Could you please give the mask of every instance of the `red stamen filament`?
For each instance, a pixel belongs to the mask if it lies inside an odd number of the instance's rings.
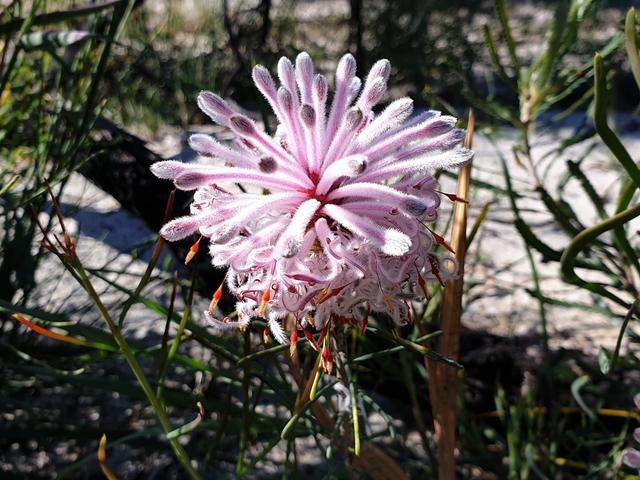
[[[442,246],[453,254],[455,254],[455,251],[449,245],[442,236],[437,233],[427,226],[427,225],[420,221],[420,222],[432,235],[435,241],[438,245]]]
[[[433,274],[441,285],[444,287],[444,283],[441,278],[438,265],[437,260],[433,255],[429,255],[428,257],[431,268],[431,270]]]
[[[469,202],[466,200],[457,196],[456,194],[441,192],[443,191],[436,190],[436,192],[447,197],[450,200],[456,202],[456,201],[468,204]]]
[[[426,287],[426,283],[424,279],[416,267],[418,279],[418,283],[427,301],[430,297]]]
[[[314,339],[311,333],[305,328],[303,331],[306,339],[307,339],[314,349],[314,350],[319,351],[319,347],[315,340]]]

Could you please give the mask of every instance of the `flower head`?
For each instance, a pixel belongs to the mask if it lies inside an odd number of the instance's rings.
[[[380,60],[374,65],[363,83],[356,75],[356,60],[348,53],[338,63],[330,108],[328,83],[324,75],[316,74],[309,54],[299,54],[294,65],[284,57],[278,62],[279,87],[265,67],[258,65],[253,70],[253,80],[273,110],[279,123],[275,136],[266,135],[250,118],[233,110],[223,99],[211,92],[201,92],[197,104],[214,122],[227,127],[237,136],[233,145],[223,145],[210,136],[197,134],[190,138],[190,146],[200,155],[224,160],[223,165],[190,165],[175,161],[158,162],[151,167],[156,176],[172,180],[179,189],[195,191],[190,215],[170,221],[160,232],[168,240],[177,240],[198,232],[209,239],[213,265],[228,268],[227,285],[237,299],[238,326],[246,325],[252,317],[265,317],[276,339],[286,341],[278,320],[291,312],[302,326],[309,323],[321,329],[332,317],[364,322],[368,311],[385,312],[399,323],[408,320],[408,301],[417,297],[425,278],[443,280],[456,273],[455,259],[434,254],[434,233],[425,225],[435,221],[440,200],[432,174],[436,169],[461,166],[472,159],[472,152],[460,146],[465,131],[455,128],[456,119],[431,110],[412,116],[412,100],[405,98],[394,101],[377,114],[372,110],[385,96],[390,69],[388,60]],[[232,190],[233,183],[262,188],[262,193]],[[223,330],[232,326],[229,321],[211,321]]]

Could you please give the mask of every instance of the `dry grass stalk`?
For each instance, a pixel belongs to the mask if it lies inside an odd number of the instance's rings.
[[[438,479],[443,480],[455,480],[456,408],[457,387],[459,371],[449,366],[426,358],[425,362],[429,373],[429,392],[438,447]],[[459,355],[460,321],[462,310],[464,263],[466,251],[466,233],[468,204],[458,200],[454,205],[451,245],[459,265],[459,278],[448,281],[444,287],[440,323],[441,335],[438,344],[438,352],[448,358],[458,361]],[[471,164],[467,164],[459,172],[457,186],[457,198],[468,200],[471,171]],[[470,111],[464,146],[471,149],[474,130],[474,111]]]

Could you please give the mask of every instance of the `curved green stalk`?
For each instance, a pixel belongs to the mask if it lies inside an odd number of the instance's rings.
[[[607,96],[605,72],[601,55],[597,52],[594,57],[594,121],[596,130],[609,149],[626,170],[632,181],[632,185],[625,185],[622,191],[621,200],[625,199],[626,204],[620,203],[616,213],[621,213],[631,200],[636,188],[640,188],[640,170],[616,135],[609,127],[607,123]],[[627,256],[629,262],[633,264],[640,275],[640,266],[637,257],[626,236],[623,224],[619,224],[614,231],[614,240],[619,249]],[[627,45],[630,43],[627,38]]]
[[[102,302],[99,296],[95,290],[83,267],[77,258],[72,258],[72,266],[76,271],[83,287],[94,302],[107,324],[115,340],[126,359],[138,382],[152,406],[165,433],[168,434],[173,431],[171,424],[164,408],[160,401],[154,392],[145,375],[137,361],[134,353],[122,333]],[[165,435],[171,446],[176,456],[187,472],[189,478],[196,480],[200,480],[201,477],[191,464],[189,457],[177,438],[171,438]]]
[[[625,45],[628,56],[631,69],[638,87],[640,88],[640,58],[636,41],[636,17],[635,8],[631,7],[629,10],[626,17],[625,26]]]
[[[631,179],[627,179],[627,181],[623,184],[621,188],[615,213],[620,213],[628,207],[632,200],[636,190],[635,185]]]
[[[567,247],[563,253],[560,262],[563,279],[567,282],[587,289],[597,294],[607,298],[624,307],[629,308],[628,304],[618,296],[611,292],[601,285],[586,281],[577,275],[574,271],[577,255],[585,248],[596,238],[600,235],[621,225],[640,215],[640,204],[637,204],[592,227],[586,229],[579,233]],[[640,314],[640,309],[636,308],[636,314]]]
[[[610,128],[607,123],[607,97],[605,73],[602,58],[600,54],[596,53],[594,59],[594,69],[595,73],[594,78],[595,85],[594,120],[596,130],[609,149],[625,169],[635,184],[636,188],[640,188],[640,170],[618,138]]]
[[[640,309],[640,299],[636,299],[629,310],[625,316],[621,326],[612,357],[610,362],[611,368],[613,368],[619,356],[620,349],[622,344],[623,337],[629,323],[633,315],[633,313]]]

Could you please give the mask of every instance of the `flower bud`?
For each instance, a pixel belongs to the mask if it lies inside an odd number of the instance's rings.
[[[185,171],[186,167],[184,163],[177,161],[168,160],[170,161],[163,161],[157,162],[151,165],[150,169],[153,174],[157,177],[163,179],[173,179]]]
[[[450,131],[455,125],[457,121],[455,117],[444,115],[428,121],[424,123],[422,129],[422,133],[427,134],[430,136],[437,136],[445,133]]]
[[[255,133],[255,126],[251,120],[247,116],[237,114],[230,117],[229,120],[230,127],[233,131],[239,135],[244,136],[253,136]]]
[[[227,102],[217,95],[208,91],[201,91],[197,98],[197,104],[203,112],[215,120],[221,118],[226,119],[235,113],[230,107]]]
[[[205,134],[195,134],[190,136],[188,142],[190,147],[196,152],[200,155],[208,157],[215,157],[220,145],[210,136]]]
[[[299,83],[306,84],[311,83],[313,78],[314,68],[312,60],[308,53],[302,52],[296,57],[296,63],[295,74],[297,79]]]
[[[300,107],[300,117],[303,123],[308,127],[313,127],[315,123],[315,111],[311,105],[305,104]]]
[[[174,180],[174,184],[178,189],[185,190],[193,190],[197,188],[207,184],[208,180],[207,175],[201,173],[196,171],[187,171],[183,173],[178,175]]]
[[[336,73],[336,77],[338,81],[349,81],[355,76],[356,72],[356,62],[354,57],[350,53],[346,53],[340,60],[337,67]]]
[[[280,87],[278,90],[278,102],[281,107],[287,112],[291,112],[293,105],[293,98],[291,93],[288,89],[284,87]]]
[[[390,75],[391,65],[388,59],[381,59],[376,62],[372,67],[367,77],[374,79],[378,77],[382,77],[386,83]]]
[[[348,96],[350,100],[349,101],[356,97],[362,85],[362,80],[358,77],[354,77],[351,81],[348,88]]]
[[[321,102],[326,101],[328,92],[328,83],[326,77],[322,75],[318,75],[314,78],[313,87],[313,92],[315,97]]]
[[[282,57],[278,63],[278,75],[280,80],[283,85],[290,89],[295,86],[295,77],[294,68],[290,60],[286,57]]]
[[[351,107],[347,112],[345,116],[345,125],[348,131],[352,131],[358,128],[361,123],[363,118],[363,114],[361,109],[357,107]]]
[[[163,226],[159,234],[168,241],[175,241],[183,239],[191,235],[197,231],[201,223],[197,217],[191,216],[185,216],[173,220]]]
[[[365,88],[365,95],[364,102],[365,108],[370,108],[380,102],[384,96],[386,92],[387,86],[386,81],[382,77],[378,77],[369,85]]]
[[[276,93],[276,87],[272,77],[269,72],[264,66],[260,65],[256,65],[253,70],[252,75],[254,82],[258,88],[266,97],[271,98],[275,97]]]

